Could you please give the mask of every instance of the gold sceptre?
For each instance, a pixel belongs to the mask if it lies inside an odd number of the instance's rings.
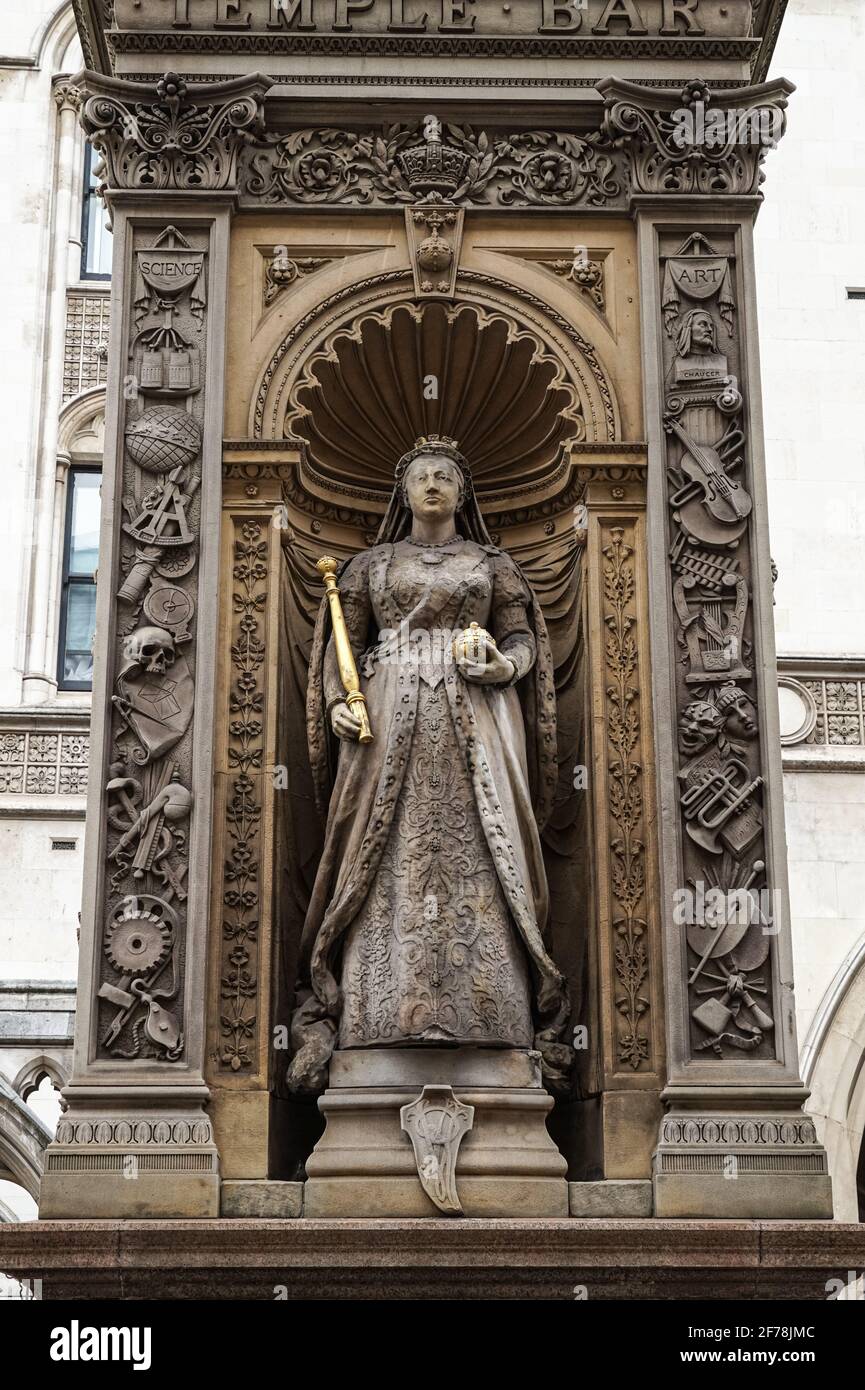
[[[360,689],[359,677],[346,625],[335,575],[339,562],[331,556],[322,556],[315,565],[323,578],[331,616],[335,647],[340,677],[346,693],[346,701],[351,711],[360,722],[361,728],[358,741],[363,745],[372,742],[374,737],[370,725],[365,698]]]

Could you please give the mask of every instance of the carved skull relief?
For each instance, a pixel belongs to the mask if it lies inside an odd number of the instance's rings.
[[[146,626],[136,630],[125,640],[124,655],[127,661],[136,663],[144,670],[150,673],[164,673],[167,668],[173,664],[176,655],[173,635],[165,629],[154,626]]]

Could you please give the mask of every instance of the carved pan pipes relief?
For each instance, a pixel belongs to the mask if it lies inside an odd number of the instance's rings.
[[[772,913],[766,887],[763,809],[750,612],[752,499],[748,489],[746,423],[740,389],[734,263],[697,232],[664,260],[662,287],[664,335],[664,424],[667,451],[668,527],[671,597],[674,614],[678,752],[677,792],[681,813],[685,887],[674,907],[677,923],[686,934],[691,1040],[695,1057],[734,1057],[739,1049],[764,1059],[774,1056],[772,1002]]]

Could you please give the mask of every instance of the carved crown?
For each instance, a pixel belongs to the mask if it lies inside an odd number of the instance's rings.
[[[421,194],[436,192],[447,194],[454,192],[463,180],[469,157],[459,149],[439,141],[428,141],[408,148],[398,157],[404,176],[412,191]]]

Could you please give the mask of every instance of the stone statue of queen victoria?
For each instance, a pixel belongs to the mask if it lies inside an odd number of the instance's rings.
[[[565,981],[545,948],[549,893],[540,840],[556,786],[556,720],[551,649],[541,609],[516,562],[493,544],[477,505],[468,464],[452,439],[422,437],[398,463],[391,500],[374,545],[345,564],[338,579],[342,606],[374,734],[372,743],[358,742],[362,724],[345,701],[326,601],[318,614],[310,662],[307,719],[313,778],[327,832],[303,932],[288,1084],[297,1093],[323,1090],[333,1049],[465,1046],[537,1050],[548,1087],[563,1085],[573,1053],[562,1041],[569,1010]],[[459,637],[473,622],[481,629],[474,652],[459,644]]]

